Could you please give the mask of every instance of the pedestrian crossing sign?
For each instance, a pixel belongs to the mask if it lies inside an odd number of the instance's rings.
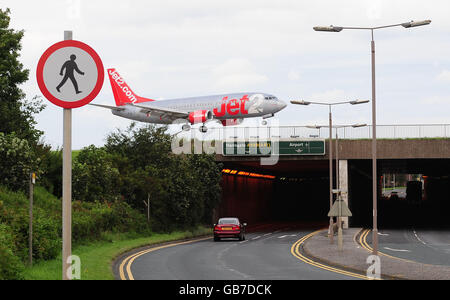
[[[66,108],[73,108],[80,107],[87,104],[93,100],[100,91],[104,80],[104,70],[102,62],[97,53],[88,45],[79,41],[73,40],[66,40],[57,43],[48,48],[41,57],[38,63],[36,74],[39,87],[44,96],[51,102],[56,105]]]

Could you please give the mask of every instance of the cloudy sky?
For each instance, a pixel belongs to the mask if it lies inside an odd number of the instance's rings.
[[[11,8],[12,28],[25,30],[21,60],[30,71],[30,80],[22,86],[29,99],[41,94],[35,79],[36,65],[43,52],[51,45],[62,40],[64,30],[72,30],[74,39],[85,42],[96,50],[106,68],[115,67],[137,94],[146,97],[163,100],[173,98],[243,91],[258,91],[271,93],[286,101],[297,99],[324,101],[367,99],[371,98],[370,31],[344,30],[339,33],[314,32],[311,27],[320,25],[353,26],[368,27],[428,19],[432,20],[431,25],[408,29],[397,27],[375,31],[378,124],[450,123],[450,17],[450,3],[446,1],[403,1],[357,0],[353,1],[243,0],[128,0],[115,1],[53,0],[28,1],[20,0],[2,0],[0,8]],[[116,128],[125,128],[131,121],[112,115],[109,111],[90,106],[73,110],[73,149],[79,149],[90,144],[102,145],[107,134]],[[327,124],[327,108],[319,106],[289,106],[278,115],[281,125]],[[38,128],[45,132],[45,141],[55,147],[62,146],[62,109],[49,103],[45,111],[37,116]],[[371,105],[341,106],[333,110],[335,123],[371,123]],[[114,101],[108,79],[106,77],[103,88],[93,103],[113,105]]]

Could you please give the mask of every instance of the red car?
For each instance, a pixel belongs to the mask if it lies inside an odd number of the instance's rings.
[[[217,224],[214,224],[214,241],[218,241],[222,238],[238,238],[240,241],[245,240],[245,227],[248,225],[245,223],[241,223],[238,218],[230,217],[225,218],[220,218]]]

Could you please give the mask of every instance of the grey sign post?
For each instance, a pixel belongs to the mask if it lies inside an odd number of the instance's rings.
[[[71,242],[72,230],[71,232],[72,216],[71,206],[72,198],[72,108],[64,108],[63,113],[63,174],[62,181],[63,185],[62,192],[62,234],[63,243],[62,268],[63,280],[71,279],[67,271],[71,267],[67,260],[71,255]],[[72,40],[72,31],[64,31],[64,40]]]
[[[63,108],[63,158],[62,187],[62,237],[63,241],[62,250],[62,280],[72,279],[71,235],[72,213],[71,207],[72,197],[72,109],[85,105],[92,101],[100,91],[104,80],[104,72],[103,65],[97,53],[89,46],[81,42],[72,39],[72,31],[64,31],[64,41],[55,44],[48,48],[41,57],[38,64],[36,74],[39,87],[41,91],[50,102]]]
[[[29,265],[32,266],[32,254],[33,250],[32,246],[33,230],[33,203],[34,191],[34,187],[36,176],[37,175],[33,172],[34,173],[30,173],[29,184]]]

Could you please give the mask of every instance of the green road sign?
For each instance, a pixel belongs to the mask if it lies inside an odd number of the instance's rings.
[[[280,155],[325,155],[325,140],[319,140],[315,139],[313,140],[303,140],[281,141],[272,141],[268,140],[264,141],[237,141],[223,142],[223,156],[257,156]]]

